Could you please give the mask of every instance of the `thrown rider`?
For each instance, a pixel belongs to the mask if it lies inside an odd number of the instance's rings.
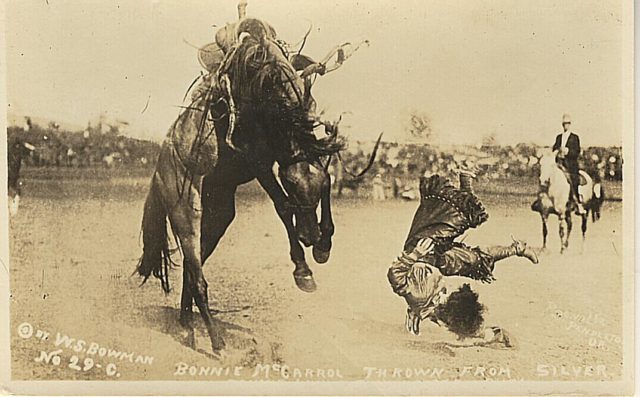
[[[472,184],[475,174],[468,170],[459,170],[460,186],[455,188],[448,179],[435,175],[420,178],[421,201],[414,218],[402,252],[388,269],[388,279],[394,292],[405,299],[408,305],[406,316],[406,329],[418,336],[420,322],[427,319],[448,329],[461,339],[470,338],[475,339],[477,344],[501,343],[510,348],[511,344],[506,333],[498,327],[483,327],[483,305],[479,302],[477,293],[467,283],[455,291],[447,291],[445,277],[460,276],[487,283],[494,281],[493,271],[497,261],[513,256],[525,257],[533,263],[539,263],[536,254],[525,242],[516,240],[509,246],[472,247],[455,240],[467,230],[479,226],[489,218],[483,205],[473,191]]]

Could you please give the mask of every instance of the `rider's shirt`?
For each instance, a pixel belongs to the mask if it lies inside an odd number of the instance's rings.
[[[571,131],[563,131],[561,135],[561,147],[566,147],[568,139],[571,134]]]
[[[578,160],[581,150],[580,145],[580,141],[579,137],[576,133],[572,132],[565,133],[557,134],[552,150],[557,151],[565,147],[568,149],[568,153],[564,157],[563,164],[569,171],[573,173],[577,173],[578,167]]]

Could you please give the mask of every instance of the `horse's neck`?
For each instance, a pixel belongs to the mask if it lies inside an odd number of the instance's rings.
[[[563,182],[563,181],[566,182],[566,176],[564,172],[561,168],[557,167],[553,167],[552,169],[553,169],[551,178],[552,184],[557,185]]]
[[[563,171],[559,168],[554,166],[552,169],[551,174],[549,180],[549,195],[557,199],[565,196],[569,197],[570,193],[570,186]]]

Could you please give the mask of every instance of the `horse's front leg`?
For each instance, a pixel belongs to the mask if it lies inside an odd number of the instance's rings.
[[[568,248],[569,244],[569,241],[573,226],[572,220],[572,216],[571,211],[568,210],[565,217],[567,226],[567,232],[565,242],[565,248]]]
[[[564,253],[566,246],[565,240],[566,236],[566,232],[567,224],[565,215],[561,212],[559,216],[558,217],[560,244],[561,245],[560,252],[561,254]]]
[[[286,229],[290,247],[290,256],[296,268],[293,273],[294,279],[298,288],[305,292],[314,292],[317,287],[312,272],[308,266],[305,259],[304,251],[298,239],[293,222],[293,213],[287,206],[288,200],[287,196],[278,183],[273,173],[269,172],[260,173],[257,178],[260,184],[267,193],[273,202],[277,213]]]
[[[328,260],[330,255],[330,251],[332,247],[332,239],[335,229],[332,218],[331,207],[331,191],[330,186],[323,190],[321,198],[321,215],[320,226],[321,236],[319,241],[313,247],[312,253],[315,261],[320,264],[325,264]]]

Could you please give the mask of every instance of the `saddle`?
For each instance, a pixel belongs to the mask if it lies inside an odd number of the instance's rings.
[[[229,82],[221,81],[220,76],[229,65],[229,57],[233,57],[234,52],[242,38],[242,34],[248,34],[260,41],[275,41],[289,59],[286,49],[286,43],[279,39],[274,28],[268,22],[254,18],[244,18],[237,22],[229,23],[216,31],[214,42],[206,44],[198,50],[197,58],[202,67],[207,71],[191,95],[192,101],[206,93],[211,92],[211,99],[210,108],[213,119],[219,119],[228,114],[234,115],[234,105],[229,88]],[[295,70],[302,71],[316,63],[310,58],[296,53],[290,59]],[[236,149],[233,140],[233,127],[229,127],[226,138],[226,142],[230,147]],[[230,125],[234,125],[234,121],[230,120]]]
[[[202,47],[198,51],[198,60],[202,67],[210,73],[215,73],[220,68],[225,56],[238,42],[239,37],[237,31],[246,31],[255,37],[263,37],[272,39],[284,45],[284,42],[278,38],[276,31],[268,22],[257,19],[248,18],[238,22],[228,23],[215,33],[215,42],[209,43]],[[294,54],[289,58],[295,70],[302,71],[307,67],[316,63],[313,59],[305,55],[299,54]]]

